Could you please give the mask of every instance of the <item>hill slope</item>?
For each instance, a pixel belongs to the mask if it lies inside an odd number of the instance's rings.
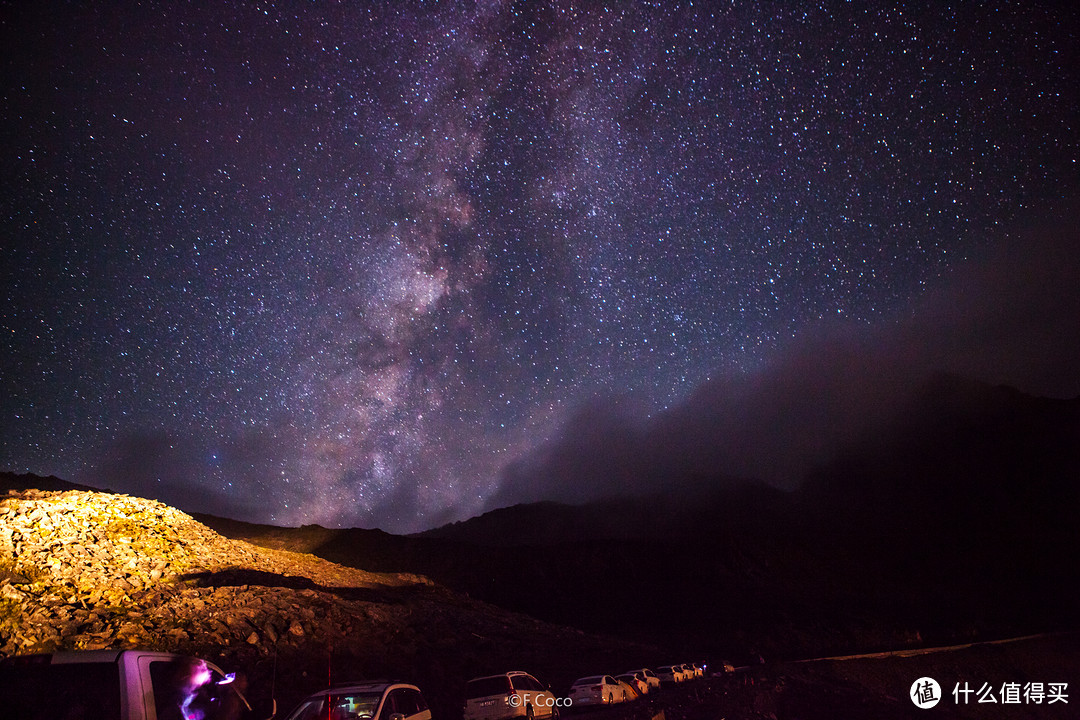
[[[276,686],[283,712],[307,693],[325,686],[328,674],[337,679],[398,676],[420,683],[442,718],[459,714],[462,688],[470,677],[524,666],[551,683],[568,683],[575,672],[660,662],[657,649],[584,634],[471,600],[417,575],[373,573],[334,564],[310,555],[258,547],[223,537],[182,512],[152,500],[84,491],[47,492],[11,491],[0,499],[0,654],[110,647],[139,647],[189,653],[216,660],[226,668],[246,670],[255,688]]]

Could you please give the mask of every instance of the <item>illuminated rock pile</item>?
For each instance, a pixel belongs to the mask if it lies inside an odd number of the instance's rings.
[[[75,649],[142,647],[191,654],[217,661],[223,668],[243,670],[261,694],[272,688],[283,708],[325,685],[329,667],[337,678],[402,677],[419,682],[442,717],[460,707],[460,691],[469,677],[506,668],[528,667],[552,682],[570,683],[573,661],[587,667],[641,666],[661,656],[657,650],[545,623],[452,592],[420,576],[403,573],[371,573],[338,565],[307,554],[259,547],[222,537],[183,512],[152,500],[94,492],[22,490],[0,495],[0,655]]]
[[[265,648],[272,645],[302,643],[305,638],[334,639],[373,619],[391,621],[397,606],[382,601],[403,585],[429,586],[428,580],[414,576],[380,576],[339,566],[308,556],[264,549],[223,538],[184,513],[159,502],[126,496],[72,491],[51,493],[30,490],[0,499],[0,654],[62,649],[144,646],[191,650],[208,644],[222,646],[238,643]]]

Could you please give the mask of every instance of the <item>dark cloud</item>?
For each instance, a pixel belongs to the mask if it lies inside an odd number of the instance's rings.
[[[567,421],[556,441],[513,463],[505,471],[504,483],[491,503],[493,507],[509,504],[557,498],[569,502],[583,502],[599,496],[616,494],[628,486],[640,484],[646,459],[641,452],[646,429],[638,427],[615,406],[596,400],[583,407]]]
[[[641,425],[619,409],[619,403],[591,402],[569,420],[557,440],[508,468],[490,508],[543,498],[579,502],[613,494],[652,492],[697,478],[756,478],[781,487],[795,487],[813,467],[823,464],[843,448],[880,432],[916,389],[935,373],[950,373],[994,384],[1007,384],[1033,394],[1060,397],[1080,396],[1080,243],[1074,219],[1075,202],[1046,211],[1044,217],[992,243],[925,291],[904,314],[875,324],[831,322],[803,331],[759,369],[742,374],[726,373],[698,387],[683,403]]]
[[[1080,375],[1077,371],[1077,360],[1080,356],[1080,236],[1075,218],[1080,204],[1075,200],[1046,211],[1045,217],[1032,219],[1002,242],[991,245],[984,255],[964,265],[922,300],[912,321],[904,327],[898,345],[913,348],[914,359],[989,382],[1012,385],[1030,393],[1056,397],[1080,396]]]
[[[132,433],[118,439],[108,453],[96,483],[113,490],[137,494],[145,494],[152,488],[160,489],[162,499],[168,501],[181,501],[184,505],[198,496],[192,491],[192,480],[197,480],[204,470],[199,458],[201,452],[198,441],[191,437],[179,438],[162,431],[145,431]]]

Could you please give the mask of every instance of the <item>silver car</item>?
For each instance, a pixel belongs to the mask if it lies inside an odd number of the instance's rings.
[[[407,683],[361,683],[338,686],[316,693],[308,697],[288,716],[288,720],[431,720],[431,713],[418,687]]]

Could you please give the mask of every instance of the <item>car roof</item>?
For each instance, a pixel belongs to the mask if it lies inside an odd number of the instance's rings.
[[[531,674],[524,671],[510,671],[503,673],[498,673],[493,675],[476,677],[477,678],[473,678],[468,682],[472,682],[476,680],[484,680],[492,678],[505,677],[516,675],[527,675],[531,677]]]
[[[607,675],[597,675],[593,676],[586,676],[576,679],[573,684],[586,683],[591,683],[602,680]]]
[[[172,653],[156,651],[109,649],[98,650],[63,650],[50,653],[39,653],[15,656],[6,659],[14,659],[17,664],[50,664],[107,663],[117,662],[124,654],[157,657],[168,660],[185,656]]]
[[[182,658],[189,658],[202,661],[210,670],[226,675],[215,663],[197,657],[169,652],[135,649],[100,649],[98,650],[66,650],[49,653],[41,653],[11,656],[0,659],[0,665],[14,667],[32,665],[74,665],[88,663],[116,663],[124,655],[169,662]]]
[[[390,682],[382,681],[384,682],[356,682],[337,684],[327,689],[319,691],[308,696],[309,698],[339,694],[352,693],[382,693],[390,689],[399,688],[408,688],[420,691],[417,686],[408,683]]]

